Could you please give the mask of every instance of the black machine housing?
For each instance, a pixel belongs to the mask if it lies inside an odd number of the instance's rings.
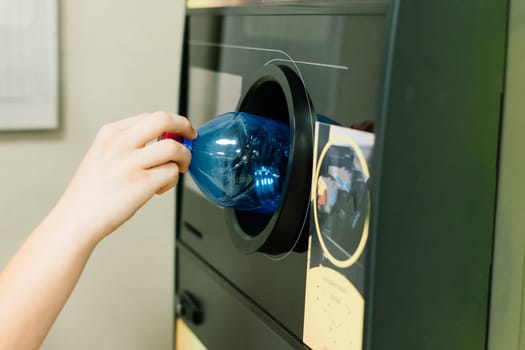
[[[261,215],[220,208],[207,201],[186,176],[177,194],[176,223],[176,292],[185,302],[186,311],[181,316],[207,349],[304,349],[303,324],[309,230],[308,203],[312,174],[313,127],[318,115],[326,115],[346,128],[370,122],[376,139],[371,168],[371,200],[370,237],[367,250],[361,261],[365,274],[364,291],[366,303],[363,349],[371,350],[394,349],[486,349],[496,197],[501,98],[503,91],[507,11],[507,2],[483,3],[476,0],[452,1],[390,0],[392,1],[239,1],[233,6],[226,1],[208,2],[188,1],[180,109],[194,124],[233,108],[288,122],[292,143],[282,202],[274,215]]]

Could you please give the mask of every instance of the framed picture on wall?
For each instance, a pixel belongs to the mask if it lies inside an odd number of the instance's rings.
[[[58,125],[58,21],[57,0],[0,0],[0,130],[55,129]]]

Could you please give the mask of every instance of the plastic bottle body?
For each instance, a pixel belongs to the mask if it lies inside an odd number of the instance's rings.
[[[189,171],[193,179],[206,196],[217,205],[234,208],[240,210],[255,211],[261,213],[270,213],[275,211],[280,201],[282,188],[288,160],[290,131],[288,126],[281,122],[241,112],[232,112],[220,116],[205,124],[198,129],[199,136],[190,144],[185,142],[192,152],[192,160]]]

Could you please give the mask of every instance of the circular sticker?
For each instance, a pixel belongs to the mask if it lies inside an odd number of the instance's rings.
[[[323,253],[330,262],[339,268],[348,268],[358,261],[364,250],[368,238],[370,206],[370,192],[368,188],[369,171],[366,159],[357,143],[349,137],[344,135],[339,135],[329,139],[320,154],[316,168],[314,178],[316,189],[313,195],[313,209],[315,228]]]

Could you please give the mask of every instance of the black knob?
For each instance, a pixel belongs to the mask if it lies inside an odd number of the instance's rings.
[[[203,311],[200,303],[189,291],[183,291],[178,294],[176,307],[177,315],[187,321],[192,323],[196,325],[202,324],[204,318],[203,315]]]

